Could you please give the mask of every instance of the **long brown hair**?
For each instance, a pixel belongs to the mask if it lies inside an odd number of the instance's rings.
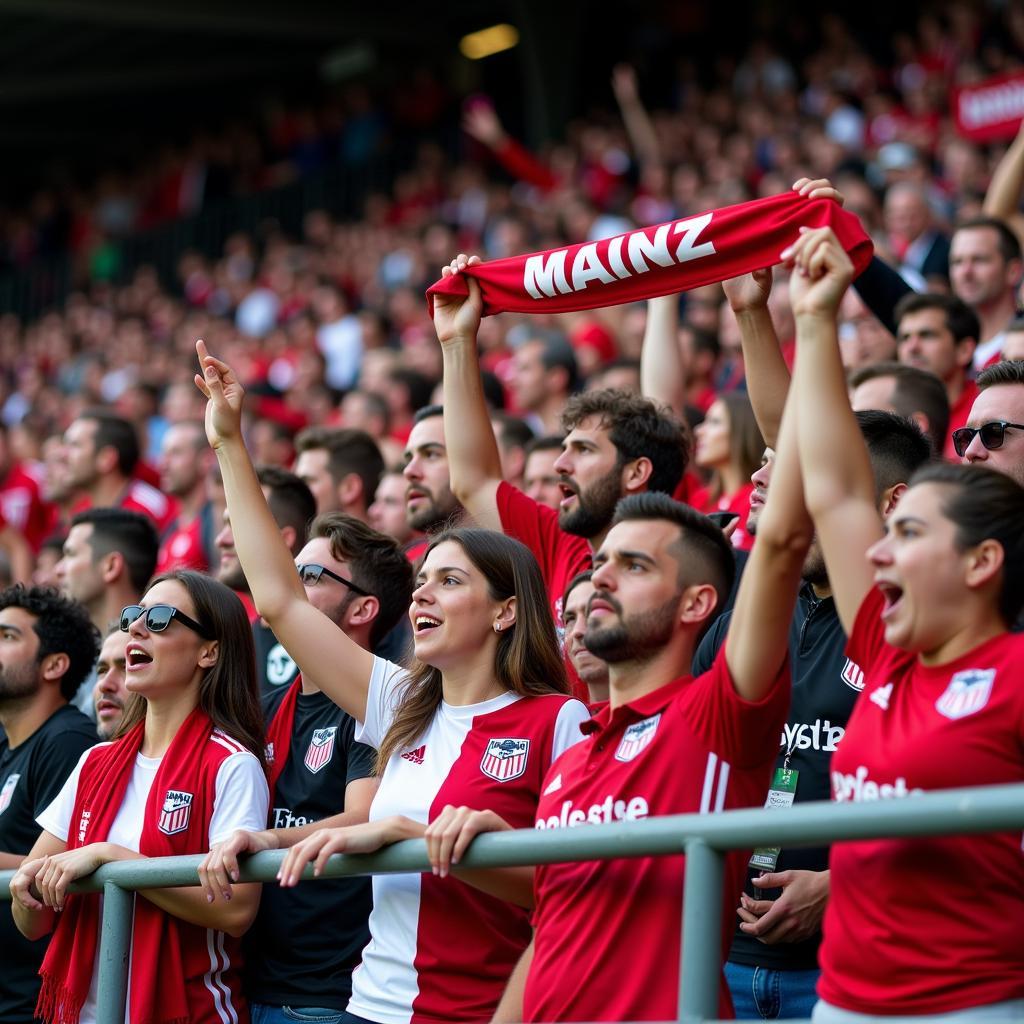
[[[494,668],[495,678],[505,690],[524,696],[568,693],[569,689],[548,599],[539,567],[532,553],[521,543],[498,532],[475,528],[457,528],[442,532],[433,538],[423,557],[440,544],[449,541],[456,542],[487,581],[491,599],[498,601],[517,597],[515,626],[498,634]],[[377,770],[380,775],[394,751],[409,745],[424,732],[442,702],[442,675],[440,670],[415,660],[402,689],[393,722],[383,738],[378,753]]]
[[[765,445],[749,399],[745,393],[733,391],[720,394],[717,399],[727,410],[729,429],[730,459],[745,483],[760,466]],[[709,489],[712,499],[717,500],[723,495],[723,481],[720,471],[714,471]]]
[[[242,744],[264,764],[264,729],[259,698],[253,637],[245,609],[237,595],[223,584],[202,573],[188,570],[179,570],[162,574],[152,580],[148,589],[160,582],[171,580],[178,582],[186,589],[194,605],[197,619],[218,643],[217,662],[206,670],[200,682],[198,703],[217,727]],[[132,694],[114,739],[120,738],[146,716],[146,699],[138,694]]]

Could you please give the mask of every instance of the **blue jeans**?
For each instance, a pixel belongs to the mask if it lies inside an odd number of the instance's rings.
[[[345,1024],[347,1016],[346,1012],[338,1009],[312,1006],[305,1007],[280,1006],[251,1002],[250,1007],[251,1024]]]
[[[820,970],[778,970],[727,962],[725,966],[725,976],[731,995],[737,1019],[792,1020],[809,1018],[817,1000],[816,984],[820,975]]]

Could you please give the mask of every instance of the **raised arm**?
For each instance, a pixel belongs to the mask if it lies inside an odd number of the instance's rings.
[[[1021,128],[997,166],[984,199],[983,209],[985,214],[1005,220],[1020,238],[1024,241],[1024,216],[1020,211],[1021,194],[1024,189],[1024,121]]]
[[[476,342],[482,307],[478,283],[469,277],[469,297],[434,296],[434,325],[443,353],[443,386],[444,426],[451,490],[479,526],[501,531],[501,524],[497,506],[497,489],[502,480],[500,455],[483,392]],[[445,278],[480,259],[460,254],[442,273]]]
[[[848,283],[851,270],[850,261],[829,228],[806,231],[786,255],[795,268],[791,282],[797,329],[797,360],[791,392],[795,390],[799,424],[799,450],[805,497],[824,555],[832,590],[842,624],[849,634],[857,612],[872,583],[872,573],[864,553],[881,535],[884,527],[876,505],[875,481],[866,446],[849,401],[846,380],[838,345],[834,297]]]
[[[202,340],[196,343],[202,372],[194,380],[207,399],[206,430],[221,470],[235,547],[256,607],[298,665],[304,676],[359,722],[365,720],[368,688],[374,657],[348,637],[336,624],[310,604],[290,554],[271,513],[242,438],[240,420],[244,391],[230,367],[209,354]]]
[[[767,501],[758,523],[757,538],[741,580],[725,644],[725,656],[736,691],[746,700],[757,701],[765,696],[779,672],[787,655],[789,630],[805,557],[813,536],[813,528],[803,500],[797,444],[797,434],[802,425],[791,389],[783,413]]]
[[[684,409],[687,369],[679,343],[678,334],[679,320],[677,295],[667,295],[649,299],[647,303],[647,315],[641,353],[641,389],[644,396],[667,406],[680,415]]]
[[[771,267],[723,282],[724,290],[739,327],[749,396],[756,421],[767,446],[776,449],[790,377],[768,308],[773,278]]]
[[[645,165],[660,165],[662,161],[659,142],[649,115],[640,98],[634,67],[627,64],[620,64],[613,69],[612,86],[629,139],[639,162]]]

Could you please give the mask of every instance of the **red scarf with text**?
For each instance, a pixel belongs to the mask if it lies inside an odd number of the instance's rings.
[[[269,787],[273,798],[277,781],[287,761],[289,755],[298,695],[301,691],[301,674],[299,674],[291,685],[281,704],[267,728],[266,735],[266,757]]]
[[[216,770],[210,770],[208,753],[212,747],[218,764],[228,752],[210,741],[214,723],[198,706],[179,728],[158,769],[147,801],[139,852],[148,858],[201,853],[208,849],[208,828],[214,805]],[[139,895],[135,902],[128,999],[130,1024],[188,1024],[191,1015],[186,994],[185,941],[194,941],[194,927],[175,918]],[[98,949],[100,894],[68,895],[64,911],[60,914],[39,974],[43,977],[36,1015],[55,1024],[76,1024],[89,990]],[[108,746],[96,748],[88,757],[80,774],[67,843],[67,850],[105,841],[124,799],[143,739],[143,721],[122,738]]]
[[[829,199],[808,199],[789,192],[618,235],[608,239],[482,263],[435,282],[427,291],[428,308],[433,315],[433,295],[466,296],[469,290],[463,276],[473,276],[481,286],[484,316],[504,312],[541,313],[568,312],[615,305],[675,293],[722,281],[779,263],[779,254],[799,238],[799,227],[832,227],[859,275],[869,264],[874,249],[858,218]]]

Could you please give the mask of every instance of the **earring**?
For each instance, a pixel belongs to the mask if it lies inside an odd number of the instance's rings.
[[[502,628],[500,623],[495,623],[494,626],[494,630],[496,633],[500,633]]]

